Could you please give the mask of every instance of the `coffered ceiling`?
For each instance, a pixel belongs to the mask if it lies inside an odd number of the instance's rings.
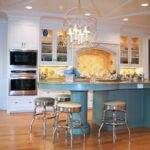
[[[118,23],[127,24],[146,27],[150,29],[150,0],[80,0],[80,6],[88,8],[91,14],[105,22],[106,21],[110,21],[110,20]],[[63,17],[63,16],[69,9],[78,5],[79,0],[0,0],[0,12],[8,12],[14,11],[30,13],[34,13],[41,14],[41,16],[47,17],[50,16]],[[26,5],[30,5],[34,8],[31,10],[26,10],[25,7]],[[145,2],[149,4],[149,6],[145,7],[141,7],[141,3],[145,3]],[[123,21],[122,19],[124,18],[128,18],[128,21]]]

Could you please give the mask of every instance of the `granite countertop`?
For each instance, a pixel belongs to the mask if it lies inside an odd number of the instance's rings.
[[[79,80],[72,82],[65,82],[65,80],[63,79],[49,79],[45,80],[40,80],[39,83],[54,83],[59,84],[57,83],[62,84],[146,84],[150,83],[150,81],[148,80],[143,81],[145,82],[139,81],[135,82],[127,81],[113,80],[97,80],[94,82],[90,82],[90,80]]]

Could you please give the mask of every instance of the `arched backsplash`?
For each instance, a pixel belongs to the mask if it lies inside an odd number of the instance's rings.
[[[104,75],[108,73],[113,71],[114,70],[118,70],[119,62],[118,55],[119,57],[119,45],[115,44],[117,45],[111,44],[106,44],[108,45],[100,46],[99,46],[95,48],[86,48],[78,49],[76,52],[76,66],[79,71],[81,74],[81,76],[89,76],[93,75],[99,78],[103,78]]]

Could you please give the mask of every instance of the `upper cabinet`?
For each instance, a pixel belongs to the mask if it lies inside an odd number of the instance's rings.
[[[53,31],[51,30],[44,29],[42,30],[42,34],[41,43],[42,41],[41,46],[41,61],[52,61],[52,57],[53,47]]]
[[[59,30],[57,32],[57,54],[56,52],[57,57],[57,61],[63,62],[67,62],[67,33],[65,31]]]
[[[68,56],[67,41],[67,33],[65,31],[61,30],[42,29],[41,30],[41,59],[40,64],[43,65],[67,65],[68,61]]]
[[[140,41],[139,37],[137,37],[121,36],[120,39],[120,64],[123,66],[131,67],[135,67],[140,65]]]
[[[11,49],[9,48],[26,49],[39,49],[39,34],[40,30],[39,29],[39,19],[35,18],[15,17],[10,16],[8,22],[8,48]]]

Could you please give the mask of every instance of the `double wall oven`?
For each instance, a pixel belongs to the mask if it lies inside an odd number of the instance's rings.
[[[37,51],[35,50],[25,50],[11,49],[10,52],[10,73],[9,90],[9,95],[11,96],[15,96],[32,95],[37,95]]]

